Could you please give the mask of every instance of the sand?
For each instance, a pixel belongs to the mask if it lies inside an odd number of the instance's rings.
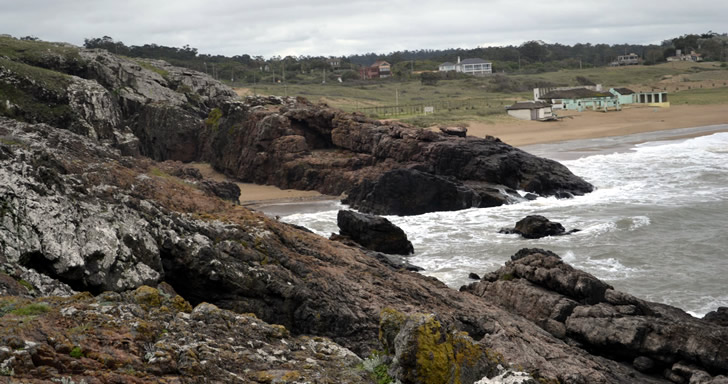
[[[320,200],[327,200],[340,199],[336,196],[324,195],[315,191],[305,191],[289,189],[281,189],[274,186],[235,182],[241,190],[240,200],[240,204],[250,207],[255,207],[272,203]],[[197,168],[205,178],[220,181],[232,181],[223,174],[214,170],[208,163],[191,163],[190,166]]]
[[[520,121],[509,117],[501,122],[490,124],[475,122],[469,124],[468,135],[482,137],[489,135],[498,137],[506,143],[519,147],[581,139],[587,139],[622,136],[633,134],[721,124],[728,124],[728,105],[717,105],[687,106],[681,105],[668,108],[638,107],[626,108],[619,112],[611,111],[606,113],[589,111],[583,112],[560,111],[558,116],[566,116],[563,120],[554,122]],[[253,208],[278,203],[325,200],[339,200],[337,196],[323,195],[315,191],[284,190],[274,186],[245,183],[236,183],[241,189],[240,203]],[[229,180],[226,176],[214,170],[208,163],[194,163],[190,165],[199,169],[204,177],[216,180]],[[673,138],[702,135],[706,132],[697,131],[687,135],[676,132],[674,136],[664,135]],[[728,131],[728,126],[714,131]]]
[[[728,105],[680,105],[667,108],[637,106],[625,108],[621,111],[600,112],[588,111],[584,112],[564,111],[557,111],[557,115],[566,117],[562,120],[554,122],[524,121],[511,118],[502,122],[491,124],[476,122],[470,123],[468,127],[468,135],[482,137],[489,135],[498,137],[503,141],[514,146],[560,142],[569,140],[621,136],[639,133],[722,124],[728,124]]]

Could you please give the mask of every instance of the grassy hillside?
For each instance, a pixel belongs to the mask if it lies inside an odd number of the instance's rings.
[[[399,81],[395,79],[375,80],[353,83],[328,82],[324,84],[256,84],[237,88],[240,95],[253,94],[301,96],[317,102],[322,102],[349,111],[360,111],[374,117],[385,118],[394,118],[420,126],[465,123],[469,121],[494,122],[508,118],[504,107],[514,101],[531,99],[533,86],[579,86],[577,78],[581,77],[606,87],[627,87],[640,91],[656,89],[669,91],[671,103],[680,104],[705,104],[728,103],[728,68],[718,63],[697,63],[679,62],[648,66],[608,67],[559,71],[530,75],[507,75],[499,74],[482,78],[464,78],[438,81],[436,85],[423,85],[418,81]],[[417,106],[435,106],[434,115],[423,115]],[[401,108],[393,108],[396,104]]]

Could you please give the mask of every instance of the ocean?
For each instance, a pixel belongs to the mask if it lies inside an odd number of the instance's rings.
[[[728,129],[728,124],[602,139],[583,140],[523,147],[526,151],[559,161],[597,188],[593,193],[571,199],[542,198],[517,204],[491,208],[432,213],[415,216],[386,216],[389,220],[403,229],[413,243],[416,252],[408,261],[425,269],[422,273],[437,278],[455,289],[470,282],[467,275],[471,272],[481,275],[500,267],[518,250],[525,247],[547,249],[555,252],[574,267],[587,271],[618,289],[643,299],[676,306],[698,317],[728,303],[728,132],[710,133]],[[319,201],[296,204],[279,204],[260,207],[268,214],[281,216],[280,220],[304,226],[323,236],[338,232],[336,217],[338,210],[349,208],[336,201]],[[534,213],[563,224],[567,231],[575,228],[582,230],[572,235],[531,240],[498,232],[501,227],[513,227],[518,220]],[[666,139],[686,136],[705,134],[694,138]]]

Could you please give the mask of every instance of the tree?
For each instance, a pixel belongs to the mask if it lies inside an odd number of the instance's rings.
[[[656,64],[665,60],[664,53],[663,49],[658,48],[654,48],[647,51],[644,64],[648,65],[652,65]]]
[[[436,86],[438,81],[440,77],[439,73],[435,72],[424,72],[420,74],[420,78],[421,82],[423,85],[427,85]]]

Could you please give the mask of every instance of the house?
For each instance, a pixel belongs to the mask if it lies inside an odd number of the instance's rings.
[[[668,97],[667,92],[657,91],[655,92],[640,92],[635,95],[635,103],[643,104],[647,104],[648,106],[663,107],[670,107],[670,102],[668,101]]]
[[[621,110],[621,105],[617,96],[609,92],[596,91],[585,88],[575,88],[575,89],[552,91],[540,96],[540,99],[552,104],[552,109],[558,109],[575,110],[580,112],[590,108],[594,110],[599,110],[606,111],[610,108],[617,110]]]
[[[386,78],[391,76],[391,65],[385,61],[379,60],[367,67],[360,68],[360,77],[363,79],[369,79]]]
[[[327,59],[327,64],[332,68],[330,69],[336,70],[340,69],[341,65],[341,59],[333,57]]]
[[[449,62],[445,62],[439,65],[439,71],[441,72],[456,71],[456,64],[454,63]]]
[[[639,56],[638,55],[634,53],[630,53],[629,55],[622,55],[618,56],[616,60],[610,63],[610,66],[619,66],[632,65],[636,65],[640,64],[641,60]]]
[[[459,56],[457,63],[452,63],[448,62],[442,63],[439,67],[439,72],[446,72],[453,71],[478,76],[483,76],[492,73],[492,63],[483,59],[473,58],[466,59],[461,61]]]
[[[620,104],[630,104],[638,102],[637,99],[637,93],[627,88],[612,88],[608,91],[616,96]]]
[[[554,117],[552,110],[551,104],[543,101],[522,101],[506,107],[507,112],[509,115],[522,120],[546,120]]]
[[[670,56],[665,59],[669,62],[682,61],[686,61],[697,62],[702,61],[702,55],[693,51],[690,52],[690,54],[683,54],[681,50],[678,49],[675,56]]]

